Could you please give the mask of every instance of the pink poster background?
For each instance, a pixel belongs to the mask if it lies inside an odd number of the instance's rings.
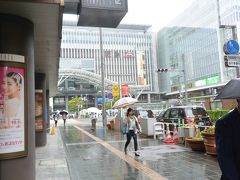
[[[24,69],[22,68],[6,67],[0,66],[0,82],[2,85],[3,78],[7,73],[12,72],[16,72],[20,74],[24,77]]]
[[[24,151],[25,137],[25,123],[24,104],[25,106],[24,99],[24,68],[23,68],[0,66],[0,138],[1,136],[0,143],[0,154],[9,153],[19,152]],[[21,85],[17,86],[20,88],[18,98],[14,97],[14,98],[7,96],[6,95],[3,88],[7,86],[7,89],[11,87],[8,87],[8,83],[3,83],[4,78],[9,72],[14,72],[20,74],[22,79]],[[10,113],[14,112],[14,115],[7,115],[6,117],[5,109],[7,113],[11,114]]]

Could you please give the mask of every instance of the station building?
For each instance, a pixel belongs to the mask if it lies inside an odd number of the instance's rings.
[[[156,62],[155,39],[149,25],[120,25],[116,28],[102,28],[103,60],[104,63],[105,79],[112,82],[106,87],[106,98],[110,92],[111,94],[111,85],[121,83],[129,86],[129,94],[135,97],[143,90],[138,99],[140,103],[147,104],[151,109],[150,105],[155,106],[159,104],[160,100],[160,94],[158,93],[156,66]],[[64,24],[62,32],[62,37],[59,79],[63,79],[64,72],[68,71],[70,76],[60,83],[58,87],[58,94],[53,99],[53,109],[67,109],[68,102],[72,97],[77,96],[85,97],[86,107],[99,106],[97,98],[101,97],[101,93],[99,93],[101,84],[101,65],[100,42],[100,35],[99,28],[89,27],[82,27],[74,26],[66,21]],[[79,74],[89,74],[76,80],[76,76],[71,76],[71,72],[79,72]]]
[[[159,89],[165,100],[166,99],[184,99],[186,86],[188,97],[188,103],[199,104],[203,103],[207,109],[230,108],[233,106],[231,102],[214,101],[214,98],[224,85],[231,79],[239,77],[239,70],[235,67],[225,67],[223,48],[224,43],[231,39],[236,39],[238,38],[233,36],[239,32],[240,10],[239,12],[240,2],[236,1],[226,1],[220,0],[218,1],[196,0],[184,11],[165,27],[158,32],[157,43],[158,68],[168,68],[168,72],[159,74]]]

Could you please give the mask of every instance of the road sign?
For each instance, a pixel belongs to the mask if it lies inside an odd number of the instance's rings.
[[[238,55],[226,55],[224,56],[225,66],[228,67],[235,67],[240,66],[240,56]]]
[[[224,58],[225,62],[226,60],[231,61],[240,61],[240,56],[238,55],[225,55]]]
[[[228,67],[235,67],[240,66],[240,62],[238,61],[225,61],[225,66]]]
[[[237,41],[233,40],[231,40],[227,41],[224,45],[224,53],[227,54],[235,55],[238,54],[239,50],[239,45]]]

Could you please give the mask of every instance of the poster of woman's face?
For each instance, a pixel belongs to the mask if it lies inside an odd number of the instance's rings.
[[[10,67],[4,66],[0,66],[0,134],[2,138],[0,140],[0,153],[7,152],[14,152],[20,150],[24,150],[24,68]],[[8,134],[12,134],[9,137]]]

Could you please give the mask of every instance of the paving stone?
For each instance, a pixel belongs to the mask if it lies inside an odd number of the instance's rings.
[[[104,129],[98,124],[96,131],[91,131],[90,121],[89,119],[70,122],[65,128],[58,126],[58,135],[57,140],[50,136],[50,142],[55,144],[47,147],[39,149],[36,161],[37,170],[42,170],[43,166],[56,168],[54,169],[50,169],[43,174],[37,172],[38,179],[47,174],[52,173],[51,178],[71,178],[71,180],[87,180],[91,179],[106,180],[126,180],[149,180],[150,178],[140,170],[137,169],[129,164],[106,148],[98,142],[94,140],[73,126],[75,125],[80,127],[89,133],[105,141],[117,150],[123,152],[123,148],[126,140],[125,136],[118,132]],[[192,180],[220,179],[221,173],[216,158],[203,153],[195,152],[181,145],[167,145],[158,140],[152,140],[154,138],[138,137],[140,157],[135,157],[133,150],[133,140],[128,149],[128,156],[130,156],[146,167],[169,179],[178,180]],[[57,157],[57,152],[53,150],[55,149],[60,152],[61,157]],[[49,158],[45,155],[49,151]],[[53,162],[47,161],[53,158]]]

